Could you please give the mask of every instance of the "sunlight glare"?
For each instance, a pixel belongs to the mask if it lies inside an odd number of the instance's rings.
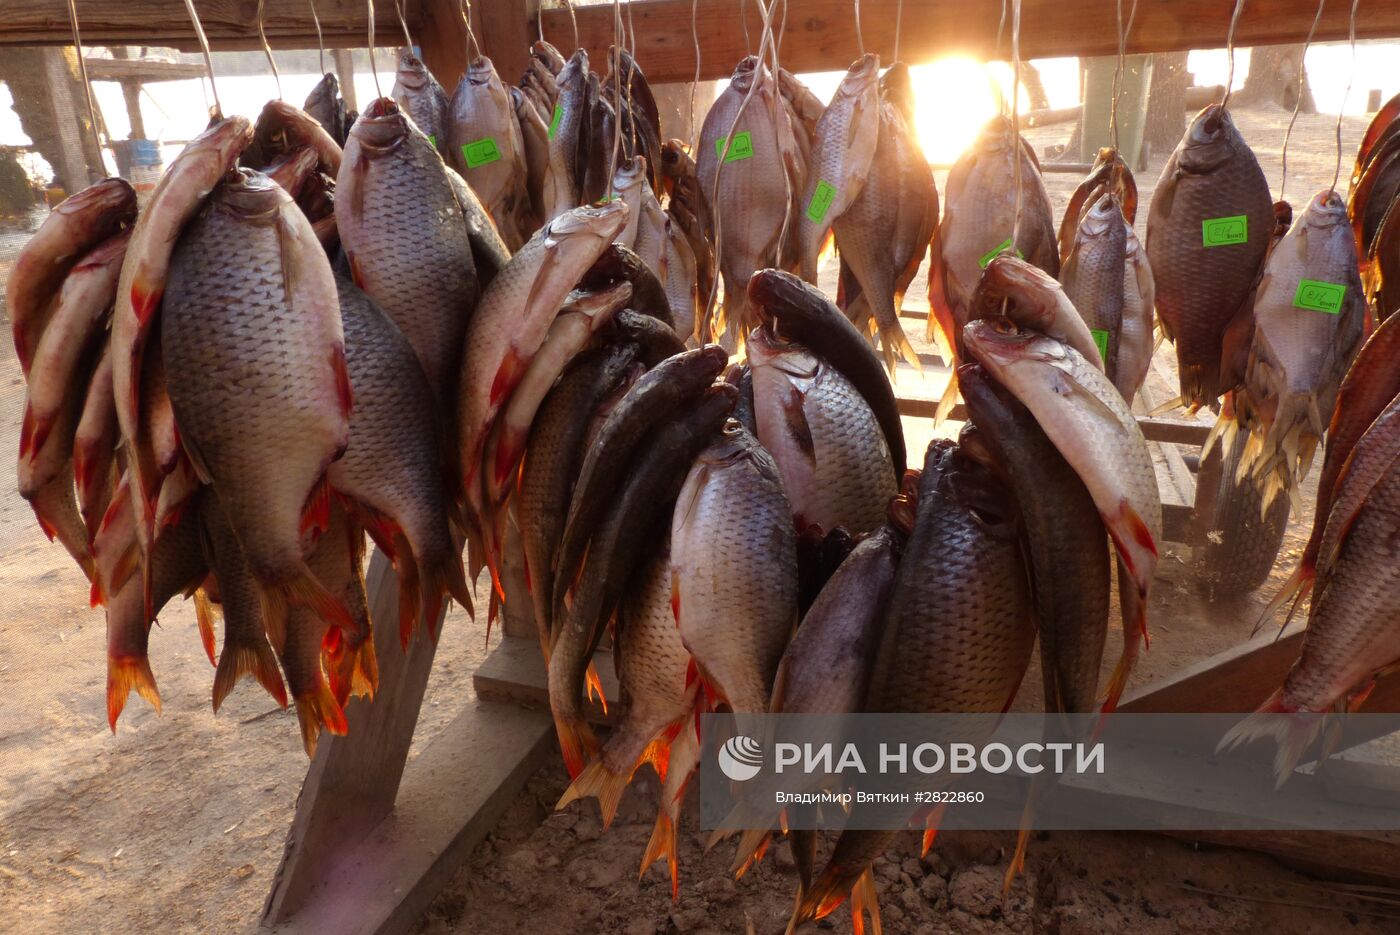
[[[926,158],[936,164],[953,162],[963,150],[972,143],[981,127],[997,113],[997,100],[987,73],[981,63],[966,57],[949,57],[924,65],[916,65],[910,69],[916,95],[916,131]]]

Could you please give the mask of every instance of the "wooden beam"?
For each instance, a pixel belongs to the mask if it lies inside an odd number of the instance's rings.
[[[467,31],[461,15],[458,0],[419,0],[414,4],[420,15],[421,25],[417,33],[422,59],[450,97],[465,72],[468,59],[468,44]]]
[[[146,61],[138,59],[85,57],[85,62],[90,81],[155,82],[176,80],[199,79],[207,72],[203,64],[159,61]]]
[[[503,83],[508,87],[518,83],[528,64],[530,48],[535,36],[533,25],[536,3],[532,0],[475,0],[472,4],[473,26],[483,54],[491,59]]]
[[[915,64],[951,54],[1003,60],[1010,59],[1009,27],[997,45],[1001,5],[987,0],[925,0],[904,10],[900,50],[904,59]],[[1023,58],[1117,54],[1117,28],[1111,5],[1099,0],[1024,0],[1020,46]],[[852,7],[850,0],[789,0],[780,57],[784,66],[796,72],[838,70],[859,56]],[[1136,21],[1126,43],[1128,54],[1224,47],[1233,4],[1219,0],[1139,0]],[[697,48],[691,33],[691,0],[635,0],[628,15],[635,26],[638,61],[652,83],[693,80]],[[756,44],[761,25],[755,5],[724,0],[698,0],[698,45],[702,79],[727,77],[750,49],[739,16],[746,16],[748,32]],[[1244,6],[1235,34],[1236,47],[1303,42],[1317,9],[1312,0],[1252,0]],[[861,5],[864,46],[888,59],[893,53],[898,0],[863,0]],[[580,42],[599,62],[614,38],[613,10],[605,5],[576,7]],[[1357,38],[1400,37],[1400,3],[1366,3],[1357,22]],[[1350,4],[1332,3],[1323,12],[1314,41],[1346,39]],[[573,34],[567,9],[547,9],[542,12],[545,32],[567,55]]]
[[[84,45],[170,45],[191,51],[197,45],[183,0],[75,0]],[[0,3],[0,45],[72,45],[66,0],[28,0],[22,3]],[[196,9],[213,49],[260,48],[256,24],[258,0],[197,0]],[[317,36],[308,0],[266,0],[264,21],[269,43],[275,48],[317,48]],[[366,0],[315,0],[326,44],[360,49],[367,45],[368,13]],[[377,45],[392,46],[402,40],[393,0],[374,0]],[[411,30],[418,21],[417,3],[409,2],[406,13]]]

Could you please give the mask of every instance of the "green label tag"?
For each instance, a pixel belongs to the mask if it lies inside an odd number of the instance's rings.
[[[1299,283],[1292,303],[1295,307],[1337,315],[1340,311],[1346,290],[1345,285],[1302,279]]]
[[[557,134],[563,113],[563,108],[561,104],[556,104],[548,131],[548,138],[552,140]]]
[[[747,159],[753,156],[753,151],[750,131],[744,131],[734,135],[732,142],[729,146],[727,154],[725,148],[729,138],[723,137],[716,141],[716,155],[726,163]]]
[[[979,264],[980,268],[985,269],[990,263],[994,259],[1003,253],[1011,250],[1013,244],[1012,237],[1008,238],[996,246],[979,258]],[[1018,258],[1024,259],[1024,254],[1018,249],[1014,252]]]
[[[830,184],[823,180],[819,180],[817,184],[813,195],[806,209],[806,217],[813,222],[820,222],[830,207],[837,190]]]
[[[1248,218],[1244,215],[1207,219],[1202,221],[1203,239],[1203,246],[1210,247],[1247,243],[1248,237]]]
[[[429,134],[428,137],[431,145],[436,149],[436,136],[433,134]]]
[[[1091,329],[1090,333],[1099,352],[1102,359],[1107,363],[1109,336],[1109,332],[1105,330]]]
[[[468,168],[475,168],[500,160],[501,154],[494,138],[488,137],[462,145],[461,150]]]

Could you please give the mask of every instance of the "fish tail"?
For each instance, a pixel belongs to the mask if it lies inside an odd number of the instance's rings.
[[[586,763],[596,758],[599,750],[599,744],[591,728],[583,718],[572,716],[563,716],[556,714],[554,720],[562,754],[571,779],[576,779],[585,767]]]
[[[959,387],[955,369],[950,371],[948,381],[937,406],[934,418],[935,427],[941,425],[951,413],[959,397]]]
[[[454,550],[447,549],[440,558],[420,570],[420,579],[423,583],[423,592],[430,601],[439,600],[445,594],[466,610],[470,617],[474,617],[474,608],[471,592],[460,557]],[[440,607],[424,617],[436,641]]]
[[[417,566],[405,549],[403,560],[396,563],[398,578],[399,632],[401,646],[406,652],[417,628],[422,610],[423,587]]]
[[[328,474],[323,474],[310,493],[303,511],[300,524],[300,533],[305,537],[308,533],[317,538],[329,528],[330,518],[331,488]]]
[[[124,708],[128,696],[133,689],[155,709],[158,715],[161,711],[161,700],[148,658],[144,653],[140,655],[109,655],[107,669],[107,689],[106,693],[108,721],[110,729],[114,734],[117,721]]]
[[[54,421],[52,417],[41,418],[35,415],[32,406],[26,405],[22,421],[19,446],[20,459],[32,462],[42,449],[51,431]]]
[[[212,708],[216,714],[222,703],[243,675],[252,675],[281,707],[287,707],[286,690],[271,647],[264,636],[259,635],[257,641],[247,645],[231,645],[226,641],[219,658],[212,688]]]
[[[858,880],[851,893],[852,928],[854,935],[863,935],[865,929],[863,919],[865,912],[870,914],[872,935],[882,935],[882,926],[879,909],[877,892],[872,869],[868,867]]]
[[[212,604],[205,589],[201,586],[193,593],[193,598],[197,624],[202,645],[212,667],[217,665],[216,654],[215,628]]]
[[[1320,735],[1324,727],[1324,717],[1319,714],[1300,711],[1284,701],[1281,686],[1253,713],[1231,728],[1222,738],[1217,747],[1217,753],[1228,751],[1258,739],[1272,737],[1277,744],[1274,766],[1276,788],[1281,787],[1301,760],[1308,749]]]
[[[1122,652],[1110,678],[1100,710],[1100,717],[1114,712],[1124,691],[1139,654],[1142,643],[1146,642],[1147,626],[1147,606],[1144,597],[1126,578],[1127,574],[1121,562],[1119,568],[1119,587],[1123,618],[1123,647]]]
[[[659,860],[666,859],[671,881],[671,890],[673,903],[678,900],[678,862],[675,823],[664,808],[659,811],[653,831],[642,857],[639,878],[643,877],[649,867]]]
[[[758,861],[760,853],[767,847],[772,831],[766,827],[742,830],[736,849],[735,856],[730,869],[736,880],[742,877],[752,865]],[[716,842],[713,837],[710,842],[713,846]]]
[[[377,662],[377,653],[373,638],[365,639],[355,656],[355,662],[351,675],[350,695],[357,697],[373,698],[379,686],[379,672]]]
[[[344,736],[348,731],[348,726],[342,706],[336,700],[323,676],[318,672],[315,677],[315,683],[309,690],[294,697],[294,703],[304,747],[308,758],[314,757],[319,735],[322,729],[334,735]]]
[[[556,810],[561,810],[575,801],[590,797],[598,798],[604,829],[609,827],[616,814],[623,793],[630,781],[630,773],[625,774],[613,772],[599,759],[589,763],[573,781],[556,805]]]
[[[285,639],[289,604],[295,604],[309,610],[332,627],[350,637],[352,645],[357,645],[369,636],[367,627],[356,621],[342,602],[328,591],[303,562],[295,576],[286,581],[272,584],[260,582],[259,594],[267,636],[274,646],[284,645]],[[326,642],[328,647],[339,644],[328,632]]]
[[[879,330],[881,345],[887,369],[893,378],[897,361],[896,352],[918,372],[922,374],[922,363],[907,336],[901,324],[897,320],[890,323],[880,323]]]

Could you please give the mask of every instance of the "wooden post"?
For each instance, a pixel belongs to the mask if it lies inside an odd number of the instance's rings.
[[[504,84],[509,87],[517,83],[528,65],[530,48],[536,37],[532,24],[537,13],[537,3],[532,0],[476,0],[472,3],[473,27],[483,55],[491,59]]]
[[[359,111],[354,81],[355,79],[352,53],[347,49],[335,49],[332,53],[337,77],[341,87],[341,93],[348,110]]]
[[[84,188],[98,178],[90,170],[85,144],[83,129],[87,122],[79,116],[78,103],[73,97],[71,75],[66,58],[72,51],[64,48],[46,48],[43,54],[48,99],[61,148],[60,157],[61,165],[53,167],[61,174],[63,186],[70,195]]]
[[[418,33],[422,59],[450,97],[466,70],[468,50],[467,32],[457,0],[420,0],[420,24]]]
[[[120,83],[131,129],[128,139],[147,139],[143,116],[141,112],[140,101],[141,82],[134,80],[124,80]],[[129,58],[129,50],[127,46],[121,45],[110,48],[114,59],[125,60]]]

